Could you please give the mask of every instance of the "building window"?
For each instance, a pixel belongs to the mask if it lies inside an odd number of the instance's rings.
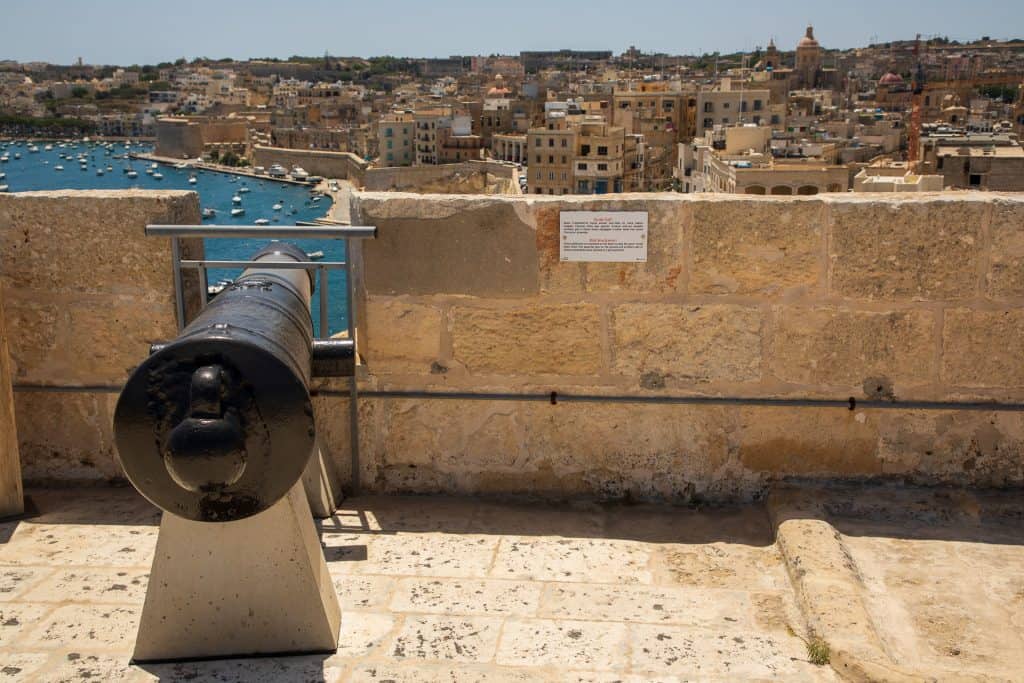
[[[722,104],[723,108],[724,109],[728,109],[730,108],[730,104],[729,102],[725,102]]]
[[[385,136],[388,137],[392,137],[393,135],[393,129],[391,128],[387,128],[386,131]]]
[[[713,124],[713,119],[709,118],[705,118],[703,122],[703,128],[713,128],[714,122]]]
[[[584,171],[588,170],[587,169],[587,164],[582,162],[577,164],[577,170]]]
[[[757,115],[756,114],[753,118],[753,123],[757,125],[761,124],[761,117]]]
[[[977,187],[981,185],[982,181],[982,176],[979,174],[969,174],[969,184],[973,187]]]
[[[562,138],[561,141],[561,145],[562,147],[566,147],[567,145],[567,140],[566,138]]]
[[[605,163],[600,163],[598,164],[597,165],[597,170],[600,171],[607,171],[609,166]]]
[[[607,146],[598,146],[597,150],[597,154],[600,156],[607,156],[608,152],[608,150]]]
[[[581,155],[584,156],[589,156],[590,152],[590,145],[588,144],[583,144],[585,145],[581,145]]]
[[[704,103],[704,111],[705,113],[709,113],[714,111],[714,103],[709,101]]]
[[[561,174],[561,180],[564,181],[562,182],[567,181],[567,172],[563,171]]]
[[[555,173],[553,172],[549,172],[548,176],[548,180],[550,181],[554,181],[555,179]]]
[[[537,154],[535,158],[536,163],[539,164],[541,163],[541,155]]]
[[[773,125],[777,125],[780,123],[780,119],[778,115],[774,113],[771,117],[771,124]]]
[[[758,111],[762,110],[763,105],[762,100],[758,99],[755,99],[753,103],[753,107],[754,111]]]
[[[550,164],[554,164],[555,163],[554,158],[554,156],[549,155],[548,159],[549,159],[548,163]]]
[[[553,138],[549,138],[548,141],[548,145],[549,147],[553,147],[555,146]]]
[[[535,146],[542,146],[542,138],[538,138],[535,138]]]

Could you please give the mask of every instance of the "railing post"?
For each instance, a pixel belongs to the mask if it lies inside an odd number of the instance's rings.
[[[178,330],[179,332],[183,330],[185,326],[185,308],[183,290],[183,284],[181,268],[181,254],[180,239],[172,236],[171,241],[173,280],[176,302]],[[205,297],[203,300],[205,306]],[[203,293],[205,296],[205,289]]]
[[[354,371],[350,380],[349,412],[350,426],[350,447],[351,483],[353,495],[358,495],[360,487],[360,464],[358,414],[358,386],[357,382],[358,366],[358,349],[355,350]],[[345,246],[345,264],[344,272],[346,280],[347,318],[347,327],[349,339],[355,344],[356,314],[354,305],[352,267],[351,240],[346,238],[344,242]]]

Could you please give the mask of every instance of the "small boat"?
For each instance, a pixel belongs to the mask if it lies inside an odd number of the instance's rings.
[[[236,194],[231,199],[232,203],[235,204],[240,204],[242,200],[240,196]]]
[[[10,159],[8,155],[4,155],[0,156],[0,163],[8,163]]]
[[[254,222],[255,225],[259,225],[261,226],[265,225],[269,225],[270,221],[269,220],[264,218],[259,218],[261,219],[256,219]]]
[[[20,152],[16,152],[14,155],[14,159],[17,160],[21,158],[21,156]]]
[[[309,259],[315,261],[320,260],[324,258],[324,253],[321,249],[320,250],[308,252]]]
[[[53,149],[53,145],[51,144],[47,144],[44,148],[45,151],[52,151]]]
[[[0,193],[4,193],[8,191],[9,187],[8,185],[4,184],[5,185],[0,185]]]
[[[152,164],[151,162],[150,168],[155,169],[159,168],[158,163],[154,162]]]
[[[64,169],[63,165],[59,165],[59,164],[54,166],[54,170],[57,171],[63,171]]]
[[[152,176],[154,180],[162,180],[164,176],[160,173],[158,172],[154,172]]]
[[[277,203],[272,206],[273,211],[280,211],[283,209],[283,205],[279,203]]]
[[[2,180],[6,179],[6,173],[0,173],[0,180]]]
[[[39,148],[33,145],[31,145],[27,148],[29,153],[37,153],[39,152]]]
[[[145,173],[149,175],[153,175],[154,174],[154,170],[151,168],[146,168],[145,171]]]
[[[191,184],[196,184],[197,182],[197,178],[193,175],[188,178],[188,183]]]
[[[133,170],[128,170],[127,175],[128,178],[132,178],[133,179],[138,177],[138,175],[137,171]]]
[[[104,170],[101,168],[97,168],[96,171],[96,175],[99,176],[103,176],[104,174]]]
[[[239,194],[240,193],[246,193],[250,192],[250,188],[243,186],[238,189]]]
[[[238,207],[231,209],[231,216],[234,217],[243,215],[245,211],[244,208]]]
[[[208,218],[216,216],[216,209],[212,208],[203,208],[202,211],[202,217]]]
[[[176,165],[175,163],[174,168],[179,169],[183,169],[188,168],[188,164],[182,162],[177,164]]]
[[[107,165],[105,170],[108,172],[112,172],[113,171],[113,167],[111,165]]]

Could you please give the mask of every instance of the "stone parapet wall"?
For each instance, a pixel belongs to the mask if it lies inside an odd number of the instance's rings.
[[[376,167],[367,169],[363,178],[363,185],[367,191],[405,191],[423,193],[448,193],[469,192],[475,194],[519,194],[518,174],[515,165],[492,161],[468,161],[459,163],[405,167]]]
[[[346,179],[355,184],[362,185],[365,171],[369,164],[354,154],[347,152],[336,152],[320,150],[301,150],[262,146],[253,147],[253,165],[268,168],[275,163],[283,166],[288,170],[298,165],[312,175],[338,179]]]
[[[55,191],[0,195],[0,286],[3,290],[13,378],[15,385],[80,386],[121,386],[132,369],[148,355],[149,343],[172,338],[176,333],[176,315],[169,240],[144,237],[145,224],[200,223],[198,198],[195,193],[182,191]],[[24,477],[33,482],[60,480],[111,480],[123,475],[114,452],[111,424],[117,393],[95,391],[60,393],[24,391],[15,394],[16,419]],[[186,239],[188,255],[200,256],[202,246]]]
[[[368,372],[367,390],[799,398],[1024,402],[1024,197],[954,192],[909,198],[836,196],[795,199],[627,194],[612,198],[514,198],[357,193],[353,221],[379,227],[379,239],[365,242],[354,257],[359,266],[360,346]],[[1024,483],[1024,416],[1018,413],[738,405],[702,406],[369,398],[361,399],[362,481],[372,490],[391,491],[621,496],[678,500],[742,498],[757,495],[770,481],[788,477],[905,478],[920,482],[999,486]],[[643,264],[559,262],[559,210],[649,211],[649,260]]]

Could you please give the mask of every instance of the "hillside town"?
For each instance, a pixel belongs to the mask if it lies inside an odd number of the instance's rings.
[[[267,168],[279,158],[271,149],[343,153],[361,168],[401,168],[486,162],[508,168],[502,192],[549,195],[674,191],[774,195],[806,195],[841,192],[908,192],[946,189],[1024,191],[1024,41],[993,41],[986,37],[966,44],[931,36],[837,51],[809,25],[797,45],[778,45],[769,35],[753,52],[691,56],[646,53],[634,46],[624,52],[567,50],[435,59],[319,57],[238,61],[199,59],[140,66],[0,62],[0,132],[8,136],[53,135],[156,140],[156,153],[165,157],[212,161],[223,165]]]

